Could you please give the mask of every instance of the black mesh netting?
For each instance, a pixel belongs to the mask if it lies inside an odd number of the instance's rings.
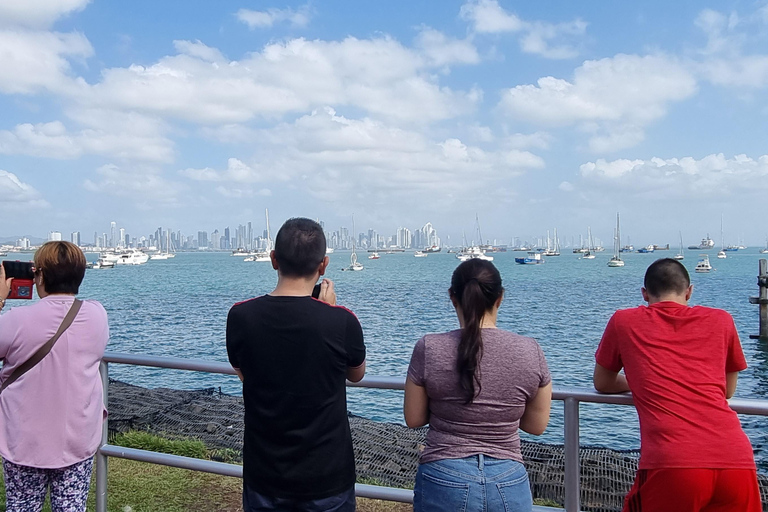
[[[170,439],[193,438],[202,440],[211,451],[214,458],[240,461],[242,456],[243,422],[243,398],[224,394],[212,388],[190,391],[161,388],[149,389],[110,380],[109,395],[109,428],[111,434],[133,430],[148,431]],[[349,419],[353,441],[358,479],[363,482],[398,487],[412,488],[417,465],[418,452],[425,439],[427,428],[411,429],[399,424],[376,422],[350,414]],[[622,451],[593,447],[581,447],[580,452],[581,474],[581,501],[583,510],[599,512],[620,511],[624,497],[631,487],[638,464],[639,451]],[[533,497],[547,499],[562,505],[564,501],[564,451],[562,446],[523,441],[522,452],[529,475]],[[758,474],[764,510],[768,510],[768,476]]]

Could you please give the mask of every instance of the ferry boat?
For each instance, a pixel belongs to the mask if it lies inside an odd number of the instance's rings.
[[[147,263],[149,260],[149,256],[145,253],[134,249],[121,253],[115,263],[117,265],[139,265]]]
[[[710,237],[708,233],[707,236],[700,241],[702,242],[698,245],[693,245],[688,247],[689,250],[711,250],[715,245],[715,243]]]
[[[515,257],[515,262],[519,264],[530,265],[542,264],[545,261],[543,257],[541,252],[528,252],[526,257]]]
[[[710,263],[709,258],[707,254],[702,254],[694,270],[697,273],[708,273],[713,269]]]

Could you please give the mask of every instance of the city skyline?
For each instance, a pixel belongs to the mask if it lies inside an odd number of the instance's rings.
[[[329,226],[350,226],[353,213],[357,224],[392,237],[399,225],[413,229],[429,220],[454,241],[471,232],[478,212],[486,239],[534,239],[557,227],[567,241],[591,228],[608,244],[617,210],[622,216],[622,231],[638,243],[676,243],[681,230],[687,245],[708,234],[720,244],[720,218],[724,217],[726,243],[763,244],[768,233],[763,214],[768,177],[768,2],[720,1],[707,5],[661,2],[593,4],[555,0],[547,4],[491,0],[455,0],[417,5],[401,0],[378,4],[333,0],[321,2],[279,0],[254,6],[235,1],[174,3],[71,0],[67,2],[4,2],[0,6],[0,239],[80,231],[86,241],[112,218],[129,233],[151,234],[160,225],[191,234],[252,221],[254,231],[266,206],[277,220],[300,216],[325,219]]]

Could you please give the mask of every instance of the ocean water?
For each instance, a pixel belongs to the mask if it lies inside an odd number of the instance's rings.
[[[87,271],[80,297],[99,300],[108,310],[111,334],[109,351],[226,361],[225,326],[227,312],[233,303],[270,292],[276,281],[276,273],[268,263],[247,262],[225,253],[179,253],[175,259],[150,261],[146,265]],[[521,253],[494,253],[494,262],[501,272],[506,292],[498,320],[498,327],[536,338],[546,354],[555,385],[591,388],[594,353],[608,319],[615,310],[642,304],[640,289],[645,268],[656,258],[673,255],[675,251],[660,251],[654,254],[624,254],[625,268],[608,268],[609,252],[598,253],[596,260],[584,260],[570,253],[548,258],[544,265],[516,265],[513,258]],[[425,258],[414,258],[412,253],[383,254],[379,260],[359,259],[367,267],[361,272],[341,272],[349,261],[349,252],[332,253],[327,277],[335,281],[338,303],[356,312],[363,327],[367,346],[367,374],[404,377],[415,341],[424,334],[458,328],[458,323],[448,297],[450,275],[459,262],[453,254],[435,253]],[[727,309],[735,319],[749,367],[741,373],[736,397],[765,399],[768,388],[768,347],[748,337],[758,332],[758,307],[748,302],[748,297],[757,295],[756,277],[760,255],[757,248],[728,253],[728,259],[718,261],[713,250],[708,252],[714,269],[709,275],[692,272],[699,254],[688,250],[684,261],[694,284],[692,303]],[[633,407],[581,404],[581,444],[627,449],[640,447],[637,417]],[[239,394],[242,390],[236,377],[191,372],[112,365],[109,372],[114,377],[140,386],[188,389],[219,387],[226,393]],[[348,389],[350,412],[376,420],[402,423],[402,392],[383,390]],[[742,422],[752,441],[760,467],[768,469],[765,433],[759,417],[741,416]],[[548,431],[537,440],[563,443],[562,403],[553,401],[553,415]]]

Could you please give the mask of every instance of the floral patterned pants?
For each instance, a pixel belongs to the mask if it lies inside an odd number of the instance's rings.
[[[46,494],[50,485],[50,496],[51,508],[53,512],[85,512],[88,493],[93,465],[93,457],[65,468],[45,469],[22,466],[3,460],[3,466],[6,491],[6,512],[37,512],[42,510]]]

